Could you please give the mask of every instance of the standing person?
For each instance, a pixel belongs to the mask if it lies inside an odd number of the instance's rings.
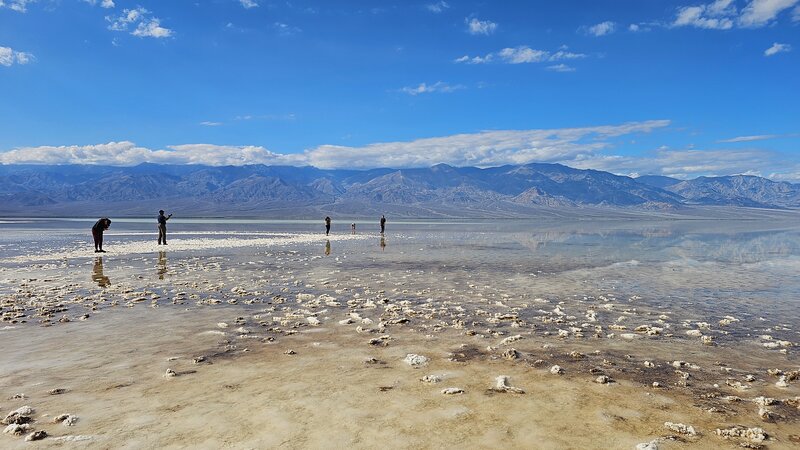
[[[101,218],[93,225],[92,230],[92,234],[94,242],[95,249],[95,253],[102,253],[106,252],[102,249],[103,243],[103,235],[104,231],[110,228],[111,220],[107,218]]]
[[[326,234],[326,236],[328,236],[330,231],[331,223],[331,218],[328,216],[326,216],[324,220],[325,220]]]
[[[383,214],[380,220],[380,233],[383,234],[385,230],[385,227],[386,219],[384,215]]]
[[[351,228],[352,234],[356,234],[356,223],[351,223]]]
[[[161,245],[163,241],[163,245],[167,245],[166,236],[166,229],[167,221],[171,218],[172,214],[165,216],[164,210],[160,210],[159,215],[157,219],[158,227],[158,245]]]

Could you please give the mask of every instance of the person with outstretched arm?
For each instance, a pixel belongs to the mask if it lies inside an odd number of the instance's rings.
[[[167,221],[171,218],[172,214],[165,216],[164,210],[160,210],[159,215],[157,219],[158,225],[158,245],[162,245],[167,245],[167,241],[166,237],[167,233]]]
[[[326,216],[324,220],[325,220],[326,234],[326,236],[329,235],[330,231],[331,223],[331,218],[328,216]]]
[[[384,215],[383,214],[380,220],[380,233],[383,234],[385,230],[385,227],[386,219]]]
[[[111,220],[107,218],[101,218],[93,225],[92,230],[92,234],[94,242],[95,249],[95,253],[105,253],[102,247],[103,245],[103,235],[104,231],[110,227]]]

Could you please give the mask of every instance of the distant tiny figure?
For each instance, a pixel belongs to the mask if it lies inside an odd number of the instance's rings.
[[[383,234],[385,230],[385,227],[386,219],[384,215],[383,214],[380,220],[380,233]]]
[[[165,216],[164,210],[159,210],[159,215],[157,219],[158,235],[158,245],[162,245],[167,245],[166,234],[167,236],[167,221],[171,218],[172,214]]]
[[[330,240],[326,240],[325,253],[326,256],[329,256],[331,252],[331,245]]]
[[[107,218],[101,218],[93,225],[92,230],[92,234],[94,242],[95,249],[95,253],[103,253],[105,252],[102,247],[103,245],[103,235],[104,231],[110,228],[111,220]]]
[[[324,220],[325,220],[326,234],[326,236],[329,235],[330,231],[331,223],[331,218],[328,216],[326,216]]]
[[[351,226],[352,234],[356,234],[356,223],[351,223]]]

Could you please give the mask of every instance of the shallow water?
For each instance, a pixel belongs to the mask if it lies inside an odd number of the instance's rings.
[[[661,448],[734,446],[714,435],[714,429],[737,424],[762,427],[771,437],[769,448],[792,447],[800,437],[797,409],[791,401],[772,405],[766,421],[749,399],[764,395],[786,401],[800,395],[797,380],[779,388],[767,369],[798,370],[800,299],[800,226],[797,221],[464,221],[389,222],[385,236],[377,235],[377,223],[358,222],[356,235],[350,233],[350,220],[335,220],[332,236],[324,237],[322,221],[171,220],[168,247],[157,247],[151,220],[115,220],[106,236],[102,257],[91,252],[90,222],[71,219],[4,219],[0,221],[0,290],[3,316],[0,335],[9,348],[0,357],[0,405],[5,410],[37,402],[52,415],[65,408],[83,417],[73,430],[36,420],[53,436],[77,434],[94,436],[80,446],[144,448],[155,446],[309,447],[340,446],[374,447],[377,440],[390,447],[481,446],[587,448],[627,448],[662,437]],[[103,390],[86,381],[94,377],[128,377],[135,383],[129,393]],[[64,383],[82,395],[30,396],[29,400],[1,401],[25,390],[38,393]],[[527,394],[496,394],[487,390],[497,375],[506,375]],[[664,428],[663,421],[685,422],[702,430],[700,436],[684,437]],[[401,362],[406,353],[420,353],[432,358],[427,368],[414,370]],[[418,378],[438,371],[446,374],[443,384],[427,385]],[[452,385],[466,390],[457,397],[444,396],[438,391]],[[617,381],[609,385],[592,383],[602,373]],[[190,364],[191,357],[204,354],[212,364]],[[233,430],[210,419],[219,416],[239,426]],[[167,380],[161,375],[172,366],[180,376]],[[220,385],[226,378],[237,379],[235,390]],[[139,398],[151,394],[163,399],[159,405]],[[563,376],[548,373],[554,363],[564,368]],[[132,408],[120,411],[114,400],[130,402]],[[515,360],[502,357],[511,346],[517,351]],[[502,339],[516,335],[523,338],[503,346]],[[364,366],[369,356],[381,361],[374,366]],[[267,412],[258,406],[269,403],[278,408]],[[183,412],[162,409],[169,402]],[[22,442],[2,434],[4,443]],[[721,400],[733,394],[744,401]],[[564,432],[584,428],[586,435]],[[186,387],[176,393],[169,383]]]

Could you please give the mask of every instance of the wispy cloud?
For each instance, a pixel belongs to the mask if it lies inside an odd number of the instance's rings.
[[[410,95],[416,96],[416,95],[428,93],[449,93],[466,88],[462,85],[452,85],[448,83],[440,81],[437,82],[432,84],[422,83],[416,86],[406,87],[401,88],[400,91]]]
[[[22,52],[14,50],[9,47],[4,47],[0,46],[0,66],[4,66],[9,67],[15,64],[25,65],[32,62],[36,58],[30,53]]]
[[[450,8],[450,6],[447,2],[442,0],[437,2],[428,4],[426,5],[426,9],[434,13],[440,13],[449,8]]]
[[[199,123],[201,124],[199,125],[210,127],[215,127],[223,125],[223,123],[222,122],[208,121],[203,121]]]
[[[134,9],[124,9],[121,15],[115,16],[107,16],[106,19],[110,24],[108,28],[113,31],[130,32],[130,34],[139,37],[167,38],[173,35],[173,31],[160,25],[160,19],[152,16],[151,12],[141,6]]]
[[[487,20],[480,20],[476,18],[470,19],[465,19],[465,23],[467,24],[467,30],[470,34],[475,35],[489,35],[495,32],[498,27],[498,24]]]
[[[293,26],[285,23],[279,22],[274,22],[273,26],[281,36],[292,36],[296,34],[303,32],[299,27]]]
[[[574,72],[576,69],[572,67],[562,63],[555,65],[547,66],[546,69],[551,71],[560,72]]]
[[[254,8],[259,6],[259,4],[254,0],[239,0],[239,2],[245,9],[249,9]]]
[[[260,120],[267,121],[289,121],[294,120],[298,117],[293,113],[288,113],[286,114],[249,114],[239,115],[234,118],[234,120],[241,121],[256,121]]]
[[[772,56],[779,53],[791,51],[791,47],[789,44],[777,43],[777,42],[763,52],[765,56]]]
[[[484,56],[473,56],[465,55],[453,61],[457,63],[478,64],[489,63],[495,61],[511,64],[550,62],[586,58],[586,54],[570,52],[564,49],[553,52],[537,49],[533,49],[528,46],[519,46],[512,48],[504,48],[497,52],[490,53]]]
[[[17,12],[23,13],[27,12],[27,8],[28,4],[34,3],[38,0],[8,0],[7,3],[1,0],[0,1],[0,8],[7,8]]]
[[[732,143],[749,142],[773,139],[781,136],[779,135],[775,135],[769,134],[771,135],[758,135],[740,136],[728,139],[720,140],[716,141],[719,143]]]
[[[609,21],[605,21],[589,27],[585,30],[592,35],[598,37],[606,35],[611,34],[616,30],[617,26],[615,22]]]
[[[750,173],[767,173],[774,168],[777,157],[774,153],[762,150],[709,150],[687,149],[658,149],[643,157],[615,155],[605,155],[597,154],[570,162],[568,165],[578,168],[588,168],[608,171],[619,174],[649,174],[669,176],[682,179],[700,176],[715,176]]]

